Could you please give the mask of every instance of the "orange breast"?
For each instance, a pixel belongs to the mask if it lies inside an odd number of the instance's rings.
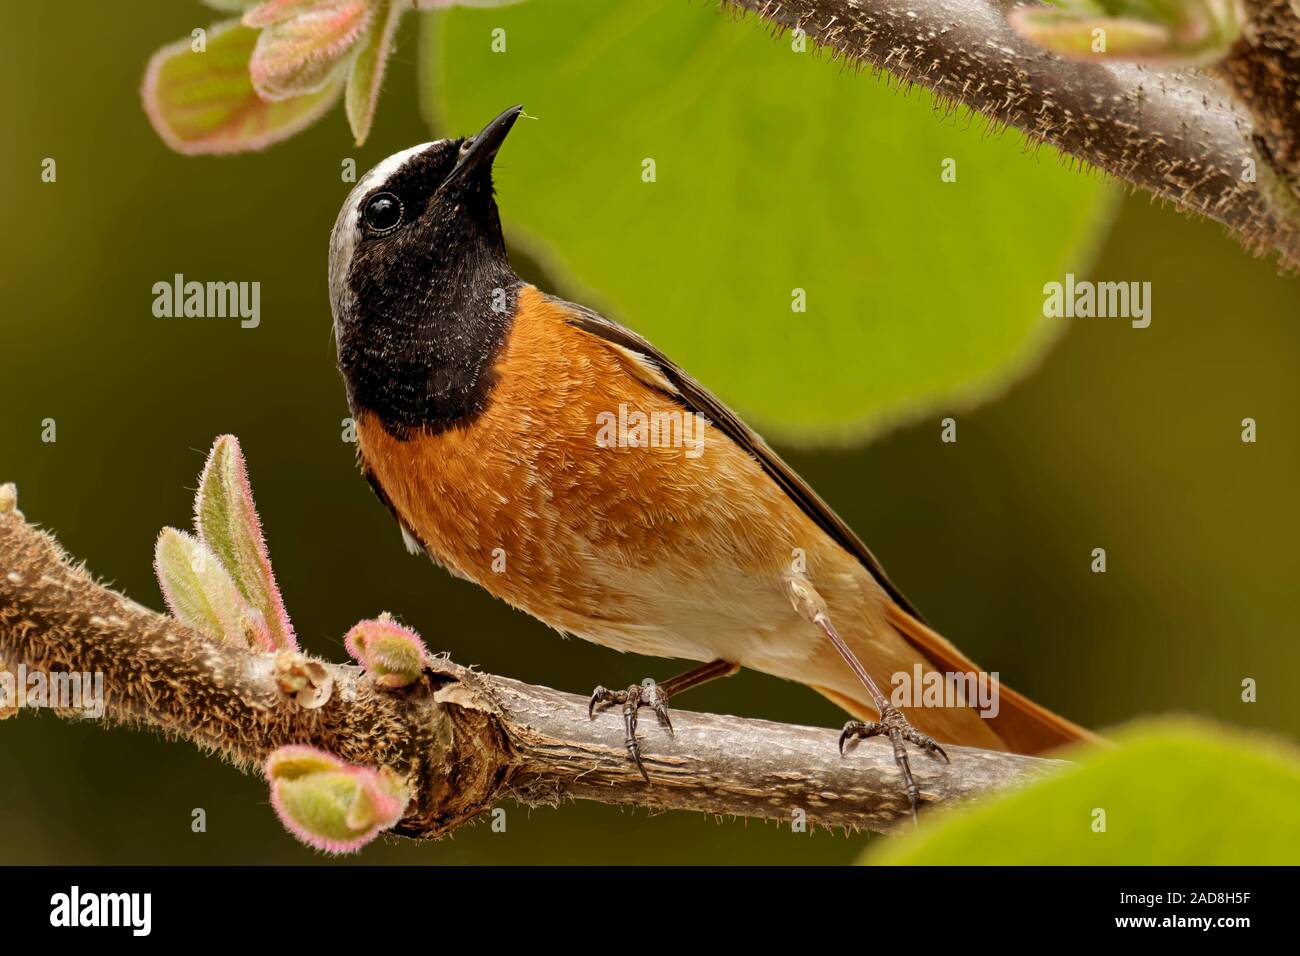
[[[710,425],[703,425],[702,444],[634,432],[634,413],[679,422],[684,410],[672,397],[647,382],[631,357],[567,321],[564,307],[526,286],[518,296],[517,317],[495,368],[496,381],[487,410],[463,427],[399,442],[372,414],[358,414],[359,454],[400,517],[440,563],[557,629],[621,650],[702,661],[720,658],[813,686],[866,714],[870,709],[867,693],[816,628],[796,615],[783,584],[792,571],[807,576],[824,598],[841,633],[880,683],[924,660],[885,619],[888,600],[865,568],[814,524],[743,449]],[[930,709],[913,714],[921,728],[949,740],[997,743],[972,710]],[[648,444],[619,443],[619,438],[647,438]],[[677,437],[694,438],[695,421]],[[620,437],[620,419],[630,428]]]
[[[361,455],[404,521],[441,563],[557,628],[599,640],[602,628],[646,630],[648,620],[661,616],[654,602],[695,600],[690,577],[737,578],[768,591],[794,550],[822,536],[747,454],[710,426],[683,420],[684,411],[672,398],[631,375],[628,358],[565,320],[564,308],[528,286],[520,293],[515,323],[496,367],[497,379],[488,410],[464,427],[399,442],[372,416],[363,413],[357,422]],[[656,439],[649,447],[618,444],[620,409],[627,439]],[[657,433],[636,433],[637,412],[661,426]],[[775,605],[785,601],[777,587]]]

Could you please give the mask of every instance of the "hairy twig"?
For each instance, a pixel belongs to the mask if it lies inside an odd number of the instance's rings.
[[[674,714],[675,737],[643,720],[644,759],[654,785],[646,785],[624,751],[621,714],[608,712],[590,721],[585,698],[482,673],[436,658],[409,688],[386,689],[356,667],[311,661],[294,652],[260,653],[236,645],[215,643],[170,617],[158,614],[101,585],[67,558],[52,537],[30,526],[12,506],[0,501],[0,668],[104,674],[106,721],[151,727],[217,752],[245,770],[258,765],[275,749],[290,744],[310,744],[354,763],[387,766],[403,778],[413,797],[395,832],[420,839],[441,836],[507,797],[528,804],[555,804],[567,798],[790,821],[801,818],[816,826],[882,830],[911,816],[889,745],[867,741],[840,758],[835,731],[680,711]],[[1059,762],[951,746],[951,765],[920,756],[912,761],[925,803],[951,802],[1010,785],[1057,766]],[[304,703],[286,693],[278,677],[307,661],[333,685],[327,700]]]
[[[959,104],[981,113],[996,125],[1008,125],[1176,205],[1226,224],[1253,252],[1277,251],[1283,265],[1300,266],[1300,230],[1277,191],[1286,191],[1287,170],[1268,165],[1279,150],[1257,150],[1255,137],[1268,129],[1254,129],[1250,112],[1235,103],[1225,86],[1192,71],[1168,72],[1126,63],[1087,63],[1066,61],[1018,36],[1007,23],[1006,13],[1018,4],[1005,0],[722,0],[724,5],[752,12],[782,30],[802,30],[810,40],[851,63],[889,72],[905,85],[917,84],[938,94],[940,111]],[[1250,29],[1224,68],[1252,54]],[[1231,67],[1239,95],[1247,70]],[[1285,0],[1266,0],[1282,16],[1289,15]]]

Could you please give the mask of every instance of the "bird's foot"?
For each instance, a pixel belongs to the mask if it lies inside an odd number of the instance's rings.
[[[933,756],[941,756],[945,762],[950,762],[942,747],[931,737],[917,731],[897,708],[887,705],[882,709],[880,720],[870,722],[850,721],[845,724],[839,740],[839,748],[842,756],[847,741],[878,736],[888,737],[893,745],[895,762],[902,772],[914,822],[919,822],[917,816],[919,789],[912,775],[906,745],[909,741]]]
[[[594,718],[596,706],[604,704],[622,704],[625,729],[625,745],[630,757],[646,782],[651,782],[642,763],[639,744],[636,733],[639,708],[648,707],[654,711],[659,721],[671,734],[673,731],[667,708],[668,695],[653,679],[647,678],[639,684],[633,684],[625,690],[612,691],[602,686],[596,687],[591,696],[589,707],[589,717]]]

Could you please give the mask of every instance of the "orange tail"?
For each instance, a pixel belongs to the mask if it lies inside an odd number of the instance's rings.
[[[1073,743],[1098,741],[1096,735],[1017,693],[1004,685],[998,684],[998,716],[971,721],[927,721],[924,710],[910,715],[915,725],[924,732],[931,732],[942,742],[997,749],[998,741],[1008,751],[1025,754],[1040,754]],[[903,638],[939,672],[977,673],[980,669],[947,640],[891,601],[886,616]],[[876,710],[867,703],[826,687],[814,686],[816,690],[859,719],[870,720],[877,718]]]
[[[1037,754],[1074,743],[1095,741],[1099,739],[1095,734],[1050,711],[1003,685],[998,686],[999,714],[985,721],[996,735],[1003,740],[1009,750],[1024,754]],[[908,642],[923,653],[940,671],[971,672],[979,669],[950,642],[892,602],[886,611],[889,620]]]

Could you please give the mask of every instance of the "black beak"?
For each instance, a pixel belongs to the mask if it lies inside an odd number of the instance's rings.
[[[461,154],[455,167],[447,179],[448,183],[486,164],[490,165],[500,147],[523,109],[521,105],[515,105],[504,111],[486,125],[479,133],[465,141],[461,148]]]

